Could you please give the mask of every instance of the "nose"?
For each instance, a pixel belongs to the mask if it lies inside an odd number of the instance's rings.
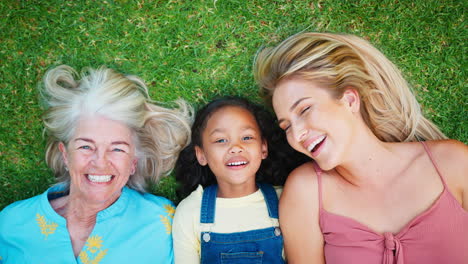
[[[99,168],[103,168],[107,167],[108,163],[108,159],[107,155],[105,151],[96,151],[93,156],[92,163],[95,167]]]
[[[305,140],[308,133],[308,131],[305,127],[297,125],[293,128],[293,132],[294,138],[297,142],[301,142]]]
[[[238,153],[242,153],[243,151],[243,150],[242,146],[238,143],[234,143],[231,147],[229,151],[229,152],[233,154]]]

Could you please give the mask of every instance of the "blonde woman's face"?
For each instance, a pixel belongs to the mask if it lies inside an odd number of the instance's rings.
[[[100,204],[105,207],[113,203],[120,195],[122,189],[126,184],[131,174],[135,172],[136,166],[135,147],[132,138],[131,130],[125,125],[119,122],[95,115],[96,116],[84,117],[79,120],[74,135],[66,148],[63,144],[59,146],[71,177],[70,192],[70,198],[78,197],[80,200],[85,201],[89,204]]]
[[[321,168],[326,170],[334,168],[342,162],[345,151],[350,145],[353,139],[353,127],[355,119],[353,116],[354,107],[349,104],[349,95],[345,94],[341,100],[334,99],[326,89],[319,86],[319,84],[310,81],[299,79],[289,79],[279,83],[275,89],[273,96],[273,106],[279,122],[280,127],[286,132],[288,142],[294,149],[307,155],[315,160]]]

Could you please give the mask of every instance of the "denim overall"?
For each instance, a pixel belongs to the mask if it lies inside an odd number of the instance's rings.
[[[202,201],[200,219],[201,229],[201,264],[260,264],[264,263],[273,264],[281,264],[285,263],[282,257],[283,240],[278,223],[278,200],[276,192],[271,185],[258,183],[258,187],[262,190],[267,206],[269,215],[272,220],[272,227],[242,232],[228,233],[215,233],[210,231],[215,219],[215,211],[218,186],[213,184],[204,190]]]

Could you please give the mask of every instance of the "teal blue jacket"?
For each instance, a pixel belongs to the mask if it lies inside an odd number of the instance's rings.
[[[0,264],[20,264],[24,263],[45,264],[54,264],[75,263],[79,264],[152,263],[173,263],[172,236],[171,232],[172,220],[175,210],[173,204],[167,199],[149,194],[143,194],[129,188],[124,187],[118,200],[108,208],[98,213],[95,226],[79,256],[75,258],[66,224],[66,219],[56,213],[51,206],[49,200],[59,197],[64,195],[61,186],[54,186],[42,194],[25,200],[13,203],[0,212]]]

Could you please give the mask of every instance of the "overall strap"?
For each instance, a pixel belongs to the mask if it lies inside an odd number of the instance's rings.
[[[216,200],[218,185],[217,184],[206,187],[204,190],[201,204],[200,217],[200,223],[205,224],[210,224],[214,223],[215,212]]]
[[[432,155],[431,151],[430,151],[428,146],[427,145],[424,141],[421,141],[421,142],[433,165],[438,174],[441,179],[442,183],[443,183],[444,187],[447,187],[445,180],[440,171],[435,160]]]
[[[279,218],[278,207],[278,199],[277,194],[274,188],[271,184],[259,183],[257,183],[257,184],[261,190],[265,199],[267,205],[268,211],[270,218],[274,218],[277,219]]]
[[[318,187],[319,205],[319,210],[323,209],[322,208],[322,172],[321,168],[318,165],[314,160],[312,163],[317,176]]]

